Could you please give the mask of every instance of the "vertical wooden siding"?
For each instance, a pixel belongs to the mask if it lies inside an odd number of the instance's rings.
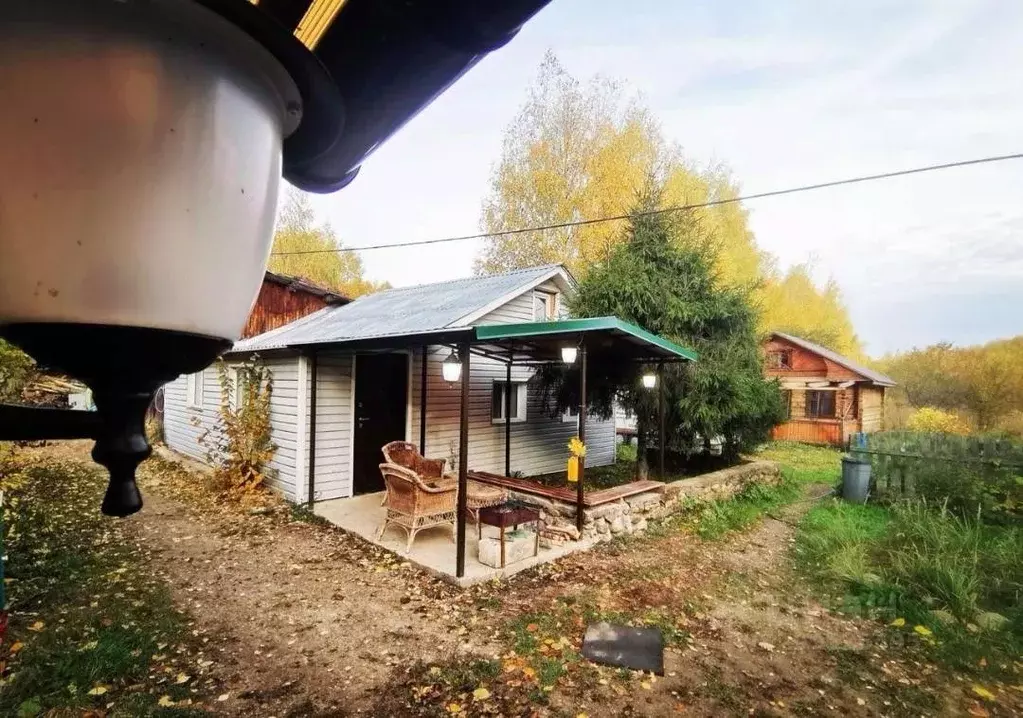
[[[272,281],[264,280],[256,301],[251,311],[241,338],[252,337],[279,327],[319,310],[328,305],[323,298],[304,291],[297,291]]]

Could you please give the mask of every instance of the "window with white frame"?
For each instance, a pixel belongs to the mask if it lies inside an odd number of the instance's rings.
[[[527,388],[526,382],[511,382],[511,404],[510,423],[522,422],[526,420]],[[505,381],[494,381],[492,391],[492,423],[504,423],[506,419],[505,414],[508,385]]]
[[[203,370],[194,374],[190,374],[186,376],[186,405],[191,408],[202,408],[203,402]]]
[[[558,293],[541,290],[535,290],[533,295],[534,311],[534,321],[555,321],[558,317]]]
[[[238,367],[233,367],[229,369],[228,378],[231,390],[231,408],[236,411],[243,404],[246,388],[246,384],[243,370]]]
[[[578,424],[579,416],[579,410],[577,406],[570,406],[562,413],[562,423],[574,423]]]

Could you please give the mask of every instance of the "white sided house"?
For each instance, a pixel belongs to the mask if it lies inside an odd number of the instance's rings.
[[[274,375],[271,411],[273,441],[276,445],[273,485],[291,502],[314,501],[341,498],[383,490],[381,447],[391,441],[404,440],[422,445],[423,456],[448,459],[449,470],[457,470],[460,432],[460,385],[444,381],[441,364],[452,354],[451,346],[474,327],[550,322],[565,318],[565,299],[573,290],[573,280],[563,267],[556,265],[378,292],[341,306],[330,306],[274,330],[239,342],[224,359],[229,365],[257,354]],[[578,433],[578,414],[551,415],[533,381],[533,368],[512,364],[509,388],[506,363],[475,353],[471,357],[468,423],[468,468],[475,471],[528,476],[565,470],[568,440]],[[197,437],[216,422],[221,390],[215,368],[179,378],[165,388],[164,438],[171,449],[200,460],[207,454]],[[615,421],[589,417],[586,424],[587,466],[613,463],[615,452]],[[420,421],[425,356],[426,422]],[[506,390],[511,392],[511,417],[505,416]],[[506,422],[510,422],[510,443],[506,461]]]

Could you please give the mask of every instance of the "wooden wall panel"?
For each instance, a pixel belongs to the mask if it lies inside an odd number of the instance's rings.
[[[841,422],[835,421],[802,419],[804,420],[792,420],[776,426],[772,431],[772,438],[776,440],[792,441],[815,444],[836,445],[842,445],[842,429]]]
[[[879,431],[883,429],[883,408],[884,388],[876,387],[861,387],[860,392],[860,431],[869,432]]]
[[[823,358],[802,348],[780,339],[772,339],[764,344],[765,354],[777,351],[786,351],[791,352],[791,369],[773,369],[769,367],[765,369],[766,376],[773,377],[822,377],[826,376],[827,366]]]

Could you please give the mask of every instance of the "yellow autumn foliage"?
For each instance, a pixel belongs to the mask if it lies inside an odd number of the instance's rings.
[[[297,190],[289,189],[284,196],[275,234],[268,266],[268,270],[285,275],[304,278],[322,286],[336,291],[349,298],[353,298],[389,287],[387,283],[374,282],[364,278],[364,267],[361,259],[356,252],[333,251],[344,247],[330,225],[317,223],[314,212],[307,197]]]
[[[892,394],[892,400],[917,408],[930,407],[969,418],[969,423],[983,432],[994,432],[1023,437],[1023,335],[1012,338],[996,340],[977,346],[958,347],[943,343],[887,356],[877,362],[877,368],[892,377],[898,383]]]
[[[941,433],[963,435],[970,434],[970,426],[956,414],[933,407],[924,407],[917,410],[911,415],[906,424],[906,428],[912,431],[931,433]]]
[[[698,167],[686,160],[679,147],[666,141],[658,123],[638,100],[626,98],[620,84],[598,76],[585,85],[569,75],[549,52],[522,110],[506,131],[502,156],[492,176],[490,192],[483,206],[482,227],[491,232],[591,218],[624,215],[633,209],[639,192],[653,176],[663,185],[663,206],[674,206],[735,198],[739,189],[724,166]],[[499,237],[489,242],[475,264],[478,272],[491,273],[549,263],[564,263],[580,279],[589,266],[606,258],[611,247],[622,239],[625,222],[606,222]],[[739,202],[694,210],[704,232],[719,254],[722,277],[730,283],[751,283],[759,277],[762,259],[748,228],[748,212]]]
[[[495,167],[482,211],[481,227],[489,233],[565,223],[594,218],[623,216],[634,209],[638,196],[653,178],[662,189],[660,205],[665,208],[724,201],[724,204],[687,210],[696,220],[698,243],[714,252],[717,272],[724,284],[755,287],[752,298],[760,306],[760,331],[787,331],[825,345],[852,358],[862,358],[862,350],[835,282],[817,286],[807,264],[780,271],[773,257],[759,248],[749,225],[749,212],[742,203],[728,201],[740,196],[739,186],[725,165],[699,166],[686,158],[678,145],[668,141],[656,119],[638,99],[628,96],[620,83],[598,76],[583,84],[566,72],[553,54],[548,53],[518,115],[506,130],[501,158]],[[489,239],[475,263],[477,273],[488,274],[551,263],[563,263],[582,281],[590,267],[606,260],[612,247],[625,238],[625,221],[611,221],[508,235]]]

